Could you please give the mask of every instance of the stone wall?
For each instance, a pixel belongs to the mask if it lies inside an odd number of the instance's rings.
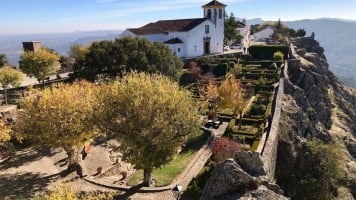
[[[274,181],[275,172],[277,156],[278,139],[279,127],[280,115],[281,111],[282,97],[284,93],[284,78],[288,68],[287,62],[286,61],[283,67],[282,66],[279,84],[275,88],[272,110],[271,115],[272,113],[272,120],[269,121],[269,127],[264,135],[261,140],[257,152],[260,153],[262,161],[263,161],[266,172],[266,176],[272,181]]]

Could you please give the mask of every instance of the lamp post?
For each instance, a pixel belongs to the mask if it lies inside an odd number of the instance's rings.
[[[179,185],[176,185],[176,186],[172,188],[172,190],[173,196],[177,199],[175,200],[179,200],[183,191],[183,187]]]

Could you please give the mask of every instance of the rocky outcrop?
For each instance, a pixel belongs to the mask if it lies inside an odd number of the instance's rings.
[[[261,176],[266,175],[266,170],[265,170],[263,161],[261,159],[260,154],[256,152],[246,151],[240,151],[235,154],[235,159],[238,165],[240,165],[242,169],[248,173],[253,176]]]
[[[327,143],[331,143],[339,141],[340,146],[344,148],[349,154],[344,157],[349,168],[344,171],[349,174],[349,180],[355,180],[348,183],[345,187],[348,187],[351,194],[356,192],[351,185],[355,184],[356,176],[353,170],[356,169],[355,157],[356,131],[356,91],[343,86],[329,69],[328,63],[324,54],[324,50],[313,37],[307,37],[294,40],[293,50],[285,72],[283,103],[281,110],[279,141],[278,146],[276,173],[277,184],[283,189],[285,195],[292,197],[295,195],[298,178],[298,166],[300,166],[303,159],[300,158],[302,150],[303,143],[311,138],[315,138]]]
[[[280,194],[278,194],[274,192],[266,187],[262,185],[257,189],[253,191],[249,191],[244,194],[240,197],[237,199],[242,200],[287,200],[290,199]]]
[[[214,200],[219,199],[223,200],[248,199],[288,199],[281,194],[282,192],[279,187],[275,184],[269,183],[267,177],[264,176],[260,177],[256,177],[252,176],[244,171],[233,159],[229,159],[217,164],[214,169],[212,174],[205,186],[203,194],[201,199],[206,200]],[[242,155],[251,160],[254,154],[243,153]],[[251,166],[246,166],[250,169],[251,169]]]

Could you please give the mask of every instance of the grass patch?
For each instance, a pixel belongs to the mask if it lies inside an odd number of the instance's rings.
[[[199,130],[191,134],[185,147],[181,154],[180,154],[174,159],[165,165],[159,168],[153,170],[152,175],[152,179],[156,180],[156,186],[166,186],[170,184],[176,176],[180,174],[184,169],[195,154],[205,142],[208,138],[208,134],[203,131]],[[132,186],[140,184],[143,180],[143,170],[139,170],[129,179],[127,184]]]

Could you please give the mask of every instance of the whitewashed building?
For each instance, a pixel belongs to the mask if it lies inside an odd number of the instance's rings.
[[[119,37],[129,36],[145,38],[152,42],[162,42],[169,46],[171,49],[178,57],[183,58],[195,57],[210,54],[217,54],[223,52],[224,38],[224,19],[226,6],[218,1],[214,0],[203,6],[204,14],[203,18],[169,20],[163,20],[152,23],[150,23],[139,28],[131,28],[124,31]]]
[[[255,41],[263,41],[268,38],[272,38],[272,36],[274,32],[274,31],[273,27],[269,26],[263,29],[258,32],[254,33],[253,36]]]

